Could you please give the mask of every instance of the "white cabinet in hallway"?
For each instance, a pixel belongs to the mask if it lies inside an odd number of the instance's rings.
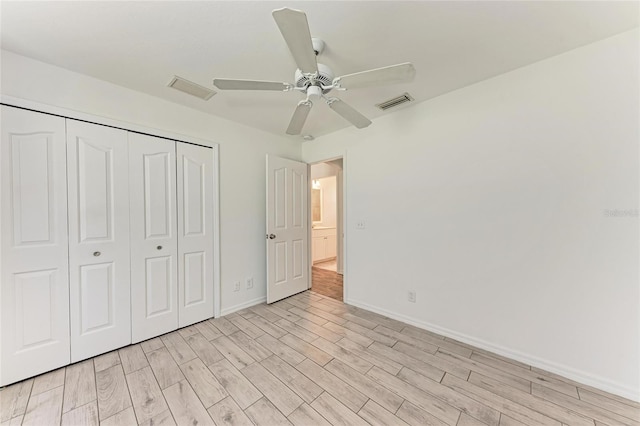
[[[129,138],[130,219],[131,223],[131,288],[132,342],[136,343],[178,328],[177,244],[176,179],[176,142],[146,135],[130,133]]]
[[[69,305],[66,166],[65,151],[65,122],[63,118],[2,106],[2,137],[0,153],[1,184],[0,189],[0,230],[1,236],[0,255],[0,386],[68,364],[70,360],[69,335]]]
[[[316,236],[315,233],[312,233],[312,259],[313,263],[323,260],[326,256],[325,255],[326,250],[325,248],[326,244],[324,236]]]
[[[69,242],[69,257],[71,361],[75,362],[131,343],[130,298],[129,202],[128,155],[127,131],[73,120],[67,120],[67,163]]]
[[[178,236],[178,276],[179,326],[183,327],[213,316],[213,202],[213,161],[212,150],[205,147],[178,142],[176,147],[177,155],[177,196]]]
[[[336,228],[314,228],[312,231],[312,261],[315,263],[335,258],[337,254],[337,239]]]
[[[337,238],[336,231],[334,228],[330,234],[326,236],[326,240],[325,252],[326,258],[331,259],[335,258],[337,254]]]

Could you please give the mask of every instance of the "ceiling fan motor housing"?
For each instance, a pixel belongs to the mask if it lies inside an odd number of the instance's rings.
[[[307,75],[303,74],[301,70],[299,69],[296,70],[294,79],[296,87],[301,87],[303,88],[312,85],[330,86],[332,84],[334,77],[332,70],[327,66],[323,64],[319,63],[317,64],[318,70],[318,74],[315,78],[311,78]],[[323,94],[327,93],[332,89],[323,89]]]

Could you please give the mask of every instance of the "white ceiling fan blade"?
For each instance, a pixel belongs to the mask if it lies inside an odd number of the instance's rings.
[[[318,71],[316,57],[313,47],[310,32],[306,15],[304,12],[287,8],[273,10],[272,14],[288,46],[299,69],[304,73],[315,73]]]
[[[213,82],[214,86],[222,90],[261,90],[284,91],[288,90],[291,85],[286,83],[263,81],[244,80],[228,79],[214,79]]]
[[[374,69],[342,76],[335,79],[333,83],[338,83],[342,88],[350,89],[396,83],[411,81],[415,75],[415,69],[412,63],[403,63],[395,65]]]
[[[286,133],[290,135],[298,135],[300,134],[311,109],[312,105],[311,101],[301,101],[297,106],[292,117],[289,125],[287,129]]]
[[[364,128],[370,125],[372,122],[366,117],[344,102],[337,98],[331,98],[328,103],[329,107],[355,126],[355,127],[360,128]]]

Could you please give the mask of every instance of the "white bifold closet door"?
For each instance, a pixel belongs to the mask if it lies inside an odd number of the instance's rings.
[[[70,359],[69,342],[69,298],[67,232],[67,202],[65,144],[65,119],[2,105],[1,117],[2,129],[0,156],[0,232],[1,236],[0,295],[0,387],[8,384],[68,364]]]
[[[69,261],[71,336],[71,361],[75,362],[131,343],[130,300],[129,200],[128,159],[127,131],[71,120],[67,120],[67,156],[69,239]]]
[[[131,292],[132,342],[136,343],[168,332],[178,328],[177,242],[176,181],[176,142],[146,135],[130,133],[129,138],[130,219],[131,229]]]
[[[214,194],[213,183],[213,154],[210,148],[177,142],[177,151],[178,253],[179,326],[183,327],[213,316],[213,198]]]

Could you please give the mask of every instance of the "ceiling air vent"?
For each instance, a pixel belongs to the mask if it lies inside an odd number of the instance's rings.
[[[177,76],[174,77],[167,86],[170,87],[193,96],[197,97],[201,99],[206,100],[210,99],[216,92],[212,90],[200,85]]]
[[[384,111],[389,109],[414,100],[409,94],[405,92],[405,93],[400,96],[394,98],[375,105],[380,109]]]

